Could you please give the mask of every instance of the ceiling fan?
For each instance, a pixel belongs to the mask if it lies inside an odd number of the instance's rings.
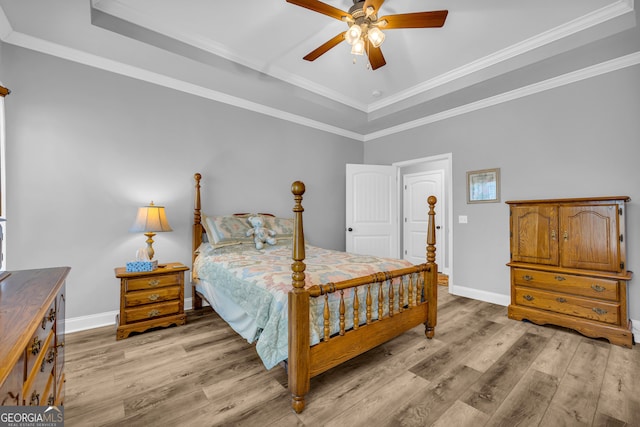
[[[347,12],[317,0],[285,0],[288,2],[345,22],[349,25],[349,29],[337,35],[308,54],[303,59],[313,61],[343,41],[347,41],[352,47],[351,53],[357,55],[367,54],[372,70],[385,66],[386,62],[380,48],[385,36],[381,30],[409,28],[434,28],[443,26],[449,11],[445,10],[390,15],[378,17],[378,11],[385,0],[353,0],[354,4]]]

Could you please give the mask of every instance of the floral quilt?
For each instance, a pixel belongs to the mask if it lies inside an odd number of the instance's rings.
[[[292,251],[290,245],[267,246],[258,251],[253,245],[245,244],[216,248],[204,243],[194,265],[197,276],[211,284],[235,302],[255,319],[259,331],[254,340],[257,352],[268,370],[288,357],[287,300],[292,281],[291,276]],[[306,286],[331,282],[337,282],[382,271],[389,271],[411,266],[408,261],[353,254],[325,249],[306,245]],[[323,319],[322,314],[324,298],[312,298],[310,311],[311,333],[311,345],[318,343],[323,333]],[[334,294],[329,299],[333,314],[338,304],[338,296]],[[331,333],[338,331],[338,316],[332,316]],[[359,292],[360,309],[365,310],[364,293]],[[351,304],[350,293],[345,295],[348,311]],[[347,316],[347,328],[352,326],[353,320]],[[358,318],[364,320],[364,310]],[[377,296],[377,287],[371,291]]]

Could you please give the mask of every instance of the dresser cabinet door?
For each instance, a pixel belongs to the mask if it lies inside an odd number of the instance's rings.
[[[549,265],[558,265],[559,261],[558,246],[558,207],[550,205],[529,205],[525,206],[511,206],[511,258],[513,262],[522,262]]]
[[[561,206],[560,211],[560,241],[561,267],[615,272],[622,270],[620,254],[620,234],[618,218],[618,205],[613,203],[608,205],[578,206]]]

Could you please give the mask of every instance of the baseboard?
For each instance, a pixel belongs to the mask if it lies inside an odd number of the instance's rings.
[[[69,318],[65,318],[65,333],[71,333],[95,328],[112,325],[115,325],[115,321],[116,317],[119,313],[119,311],[112,311],[108,312],[100,313],[92,315]]]
[[[116,321],[116,317],[119,313],[119,311],[111,311],[109,312],[100,313],[92,315],[69,318],[65,318],[65,333],[71,333],[106,326],[115,325]],[[185,305],[185,310],[189,310],[193,308],[192,298],[186,298],[184,303]],[[207,305],[205,301],[202,305]]]
[[[449,284],[449,292],[454,295],[470,298],[478,300],[503,306],[508,306],[510,302],[510,295],[505,295],[466,287]]]

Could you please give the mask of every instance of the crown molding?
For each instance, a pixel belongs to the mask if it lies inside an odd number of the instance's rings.
[[[633,0],[619,0],[619,1],[535,36],[450,71],[430,80],[426,81],[407,90],[370,104],[367,113],[373,112],[449,83],[507,61],[525,53],[552,43],[633,11]]]
[[[640,51],[581,69],[510,91],[438,113],[379,131],[367,134],[364,138],[365,142],[408,130],[457,116],[521,98],[604,74],[640,64]]]
[[[133,78],[251,111],[357,141],[366,142],[481,109],[527,96],[620,69],[640,64],[640,51],[627,55],[494,96],[371,133],[362,134],[247,100],[147,70],[122,63],[14,31],[0,6],[0,38],[3,42]],[[610,16],[614,12],[607,8],[607,12],[601,10],[587,21],[581,21],[581,26],[587,26],[604,16]],[[633,7],[633,0],[622,0],[616,3],[618,13]],[[577,31],[574,23],[571,28],[564,31]],[[546,37],[557,37],[555,30],[552,35]],[[459,73],[465,72],[459,69]]]

